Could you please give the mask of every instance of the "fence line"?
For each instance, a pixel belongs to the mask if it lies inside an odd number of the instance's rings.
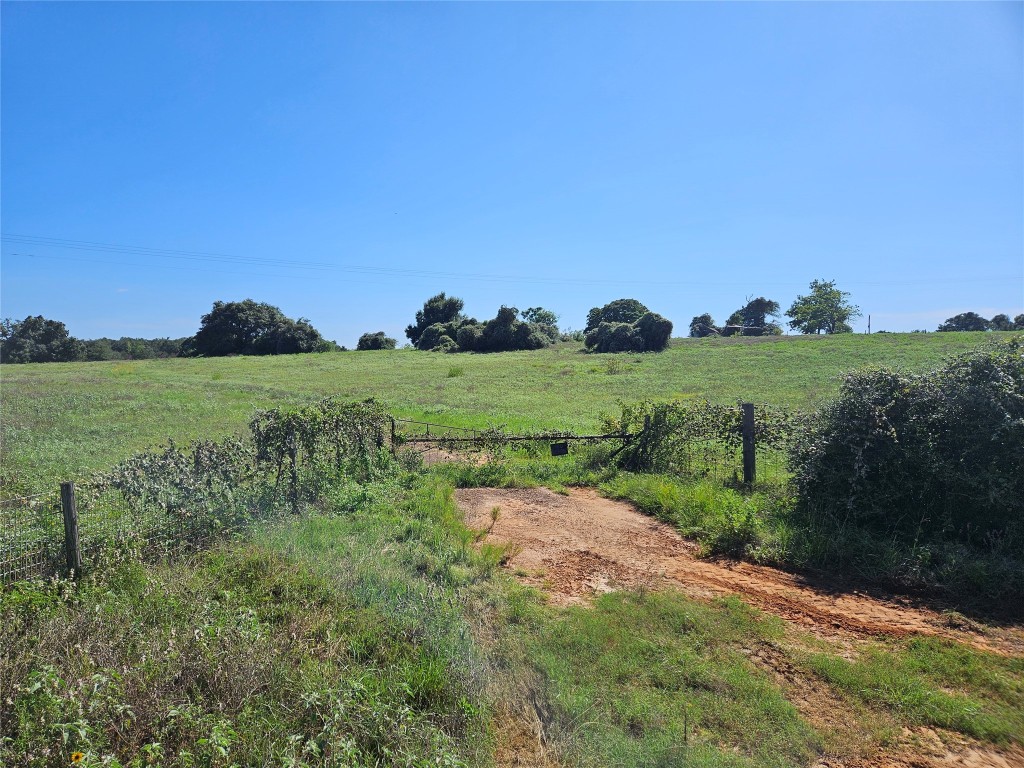
[[[110,549],[131,546],[142,558],[167,557],[180,550],[205,546],[214,538],[299,509],[294,487],[289,494],[282,483],[282,466],[261,465],[256,454],[223,454],[230,466],[217,464],[216,444],[206,443],[185,463],[171,463],[163,475],[148,476],[146,460],[134,466],[141,475],[128,475],[113,483],[110,473],[79,484],[65,483],[57,490],[0,500],[0,585],[31,578],[47,578],[63,571],[78,574]],[[643,429],[583,435],[563,431],[532,434],[509,434],[497,429],[483,430],[391,417],[391,449],[394,454],[403,446],[420,455],[425,464],[455,459],[470,451],[491,459],[488,448],[516,448],[551,443],[551,456],[565,456],[570,442],[595,443],[610,441],[619,443],[611,458],[627,448],[639,450],[646,436],[653,435],[650,416],[643,417]],[[751,485],[757,479],[786,477],[784,451],[775,443],[757,444],[759,426],[753,405],[742,405],[741,440],[736,440],[735,426],[724,436],[706,430],[687,433],[675,425],[669,433],[671,458],[668,471],[684,476]],[[216,476],[190,473],[191,461],[199,473],[202,447],[205,472],[216,466]],[[174,452],[173,447],[164,454],[139,454],[141,460],[164,458]]]

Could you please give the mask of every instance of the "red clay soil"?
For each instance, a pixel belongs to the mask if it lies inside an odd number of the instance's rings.
[[[546,489],[473,489],[458,489],[455,495],[470,528],[489,529],[492,508],[499,507],[498,518],[486,538],[493,543],[512,543],[519,550],[507,565],[521,580],[544,590],[553,604],[564,605],[586,602],[596,594],[620,588],[674,586],[699,599],[735,593],[756,607],[824,636],[875,635],[903,636],[913,634],[949,637],[987,651],[1012,655],[1024,655],[1024,628],[984,629],[897,597],[881,598],[853,590],[825,589],[803,577],[772,568],[739,561],[698,559],[696,545],[682,537],[674,528],[643,514],[627,503],[606,499],[591,489],[573,489],[565,496]]]
[[[894,597],[881,597],[852,590],[830,589],[778,569],[735,561],[698,559],[696,545],[682,538],[675,529],[637,511],[629,504],[607,499],[588,489],[573,489],[565,496],[540,487],[536,489],[459,489],[455,494],[469,527],[487,530],[486,541],[514,546],[506,567],[522,581],[542,589],[556,606],[584,603],[602,592],[644,586],[651,588],[672,587],[700,600],[735,593],[747,602],[816,635],[844,642],[877,635],[902,636],[914,634],[946,637],[1006,656],[1024,654],[1024,627],[992,629]],[[785,653],[769,644],[747,650],[751,661],[771,675],[804,717],[822,733],[845,733],[844,742],[863,756],[823,757],[812,768],[1024,768],[1024,753],[1019,745],[996,750],[953,733],[925,728],[905,729],[892,745],[879,751],[851,729],[857,729],[842,699],[824,683],[807,677],[789,663]],[[509,722],[497,756],[500,767],[552,765],[527,727]],[[499,509],[492,524],[492,509]]]
[[[607,499],[588,489],[575,489],[564,495],[541,489],[459,489],[455,494],[469,527],[487,530],[487,541],[514,546],[506,566],[521,580],[542,589],[556,605],[582,604],[601,592],[642,586],[677,588],[700,600],[730,593],[813,634],[843,641],[874,635],[903,636],[913,634],[947,637],[992,652],[1016,656],[1024,652],[1024,630],[1017,628],[991,629],[893,597],[878,597],[853,590],[829,589],[787,572],[742,562],[698,559],[696,545],[682,538],[675,529],[641,513],[628,504]],[[843,742],[862,756],[822,757],[812,768],[1024,768],[1024,753],[1018,745],[996,750],[953,733],[924,728],[906,729],[888,748],[871,747],[868,734],[859,734],[844,701],[823,682],[810,678],[791,665],[784,652],[768,643],[747,650],[751,661],[772,676],[804,717],[822,733],[844,734]],[[508,722],[497,755],[498,766],[551,766],[535,736],[522,723]]]

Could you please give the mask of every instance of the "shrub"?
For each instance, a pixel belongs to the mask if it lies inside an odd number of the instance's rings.
[[[379,331],[374,333],[364,333],[359,339],[357,343],[357,350],[386,350],[395,349],[397,341],[393,338],[387,337],[383,331]]]
[[[587,324],[583,331],[587,332],[597,329],[601,323],[634,323],[650,310],[636,299],[620,299],[611,302],[602,307],[594,307],[588,312]]]
[[[656,313],[647,312],[634,323],[620,322],[603,322],[586,333],[584,341],[587,348],[597,352],[628,352],[661,351],[666,347],[672,331],[672,323]]]
[[[884,368],[848,374],[838,396],[819,412],[808,441],[794,449],[793,460],[802,507],[810,514],[857,525],[912,543],[928,537],[954,538],[965,543],[1020,542],[1024,528],[1024,344],[1016,338],[1009,343],[984,347],[949,360],[943,367],[919,376]]]
[[[417,344],[418,348],[422,350],[439,351],[447,351],[451,348],[456,346],[454,338],[457,332],[456,328],[451,323],[447,324],[436,323],[425,328],[422,333]]]
[[[673,327],[671,322],[662,316],[652,312],[648,312],[637,321],[636,328],[643,341],[645,351],[661,351],[667,347]]]
[[[586,333],[584,341],[587,348],[597,352],[604,352],[643,351],[643,340],[632,323],[616,322],[602,322],[598,327]]]

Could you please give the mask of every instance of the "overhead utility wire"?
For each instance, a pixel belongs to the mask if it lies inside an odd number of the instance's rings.
[[[391,275],[415,278],[438,278],[458,280],[542,284],[604,285],[608,284],[702,286],[733,286],[735,281],[652,281],[621,279],[607,280],[580,278],[551,278],[473,273],[456,273],[417,269],[371,266],[232,255],[206,252],[111,244],[89,241],[15,234],[11,233],[0,236],[5,242],[98,252],[248,266],[280,267],[305,270],[351,272],[374,275]],[[976,282],[994,282],[1010,280],[1024,281],[1024,275],[1002,275],[988,277],[925,279],[902,281],[843,281],[850,285],[887,286]],[[792,287],[795,283],[758,281],[760,285],[776,287]],[[32,254],[11,254],[45,258],[61,258]],[[92,263],[106,263],[123,264],[123,262],[97,262],[91,259]],[[276,277],[281,275],[264,275]]]

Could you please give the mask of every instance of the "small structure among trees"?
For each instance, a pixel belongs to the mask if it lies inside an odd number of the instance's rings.
[[[667,347],[673,327],[671,321],[656,313],[651,312],[641,303],[634,299],[619,299],[604,306],[591,309],[588,315],[584,339],[585,347],[596,352],[629,352],[662,351]]]

